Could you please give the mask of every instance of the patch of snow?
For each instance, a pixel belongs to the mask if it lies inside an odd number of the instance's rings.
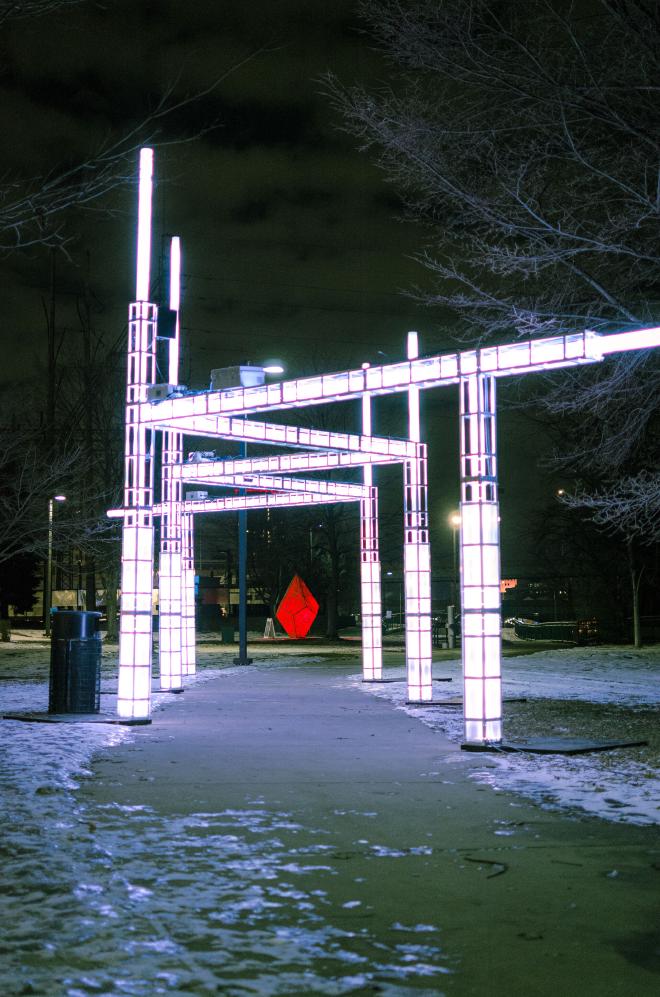
[[[612,821],[643,825],[660,824],[660,776],[655,761],[645,762],[643,748],[638,759],[628,749],[614,751],[573,756],[518,754],[487,754],[488,766],[474,768],[472,755],[470,777],[496,789],[515,792],[532,799],[542,807],[575,810]],[[536,700],[558,700],[617,705],[630,708],[656,707],[660,701],[660,648],[636,650],[618,647],[588,647],[550,650],[503,659],[503,696]],[[362,683],[361,676],[353,676],[347,681],[372,695],[386,699],[411,716],[457,743],[463,740],[462,708],[432,709],[406,705],[406,681],[378,684]],[[451,698],[461,694],[460,662],[444,661],[434,665],[435,674],[453,678],[451,684],[434,683],[434,698]],[[404,669],[388,672],[388,678],[405,676]],[[616,740],[617,732],[603,739]]]

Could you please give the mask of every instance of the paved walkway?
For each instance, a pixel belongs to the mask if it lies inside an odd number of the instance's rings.
[[[465,753],[417,720],[346,682],[356,665],[330,661],[323,665],[298,664],[282,669],[253,667],[192,688],[155,716],[153,726],[138,729],[131,741],[99,761],[84,791],[95,802],[151,807],[163,817],[260,807],[288,815],[303,829],[296,832],[297,854],[303,841],[329,843],[326,858],[333,872],[322,884],[342,930],[367,928],[385,946],[402,926],[419,930],[420,951],[410,957],[423,962],[424,926],[433,926],[451,975],[429,978],[424,993],[555,997],[559,995],[643,997],[660,992],[660,844],[656,831],[549,813],[469,780],[469,769],[489,764],[487,756]],[[423,982],[413,975],[403,989],[374,983],[354,993],[414,994]]]

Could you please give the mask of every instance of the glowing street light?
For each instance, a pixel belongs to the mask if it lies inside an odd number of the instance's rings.
[[[46,636],[50,636],[51,632],[51,606],[50,606],[52,595],[52,560],[53,538],[53,522],[54,502],[62,502],[66,501],[66,496],[59,494],[48,499],[48,515],[47,564],[44,582],[43,601],[44,631]]]
[[[461,518],[460,513],[454,512],[449,515],[448,521],[452,529],[452,574],[450,590],[450,597],[451,603],[447,608],[447,646],[452,650],[455,646],[455,622],[457,595],[459,590],[457,544],[458,533],[461,523]]]

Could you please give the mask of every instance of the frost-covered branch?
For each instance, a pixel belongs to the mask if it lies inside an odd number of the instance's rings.
[[[614,485],[601,489],[594,493],[579,491],[562,496],[562,501],[571,508],[585,511],[591,521],[609,532],[631,538],[635,538],[643,544],[651,544],[660,540],[660,472],[643,471],[634,476],[622,479]]]

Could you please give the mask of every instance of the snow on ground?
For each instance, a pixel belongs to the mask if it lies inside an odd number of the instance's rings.
[[[578,810],[610,820],[639,824],[660,823],[660,735],[657,724],[660,699],[660,648],[636,651],[625,647],[594,647],[550,650],[504,659],[503,697],[528,701],[505,705],[505,732],[508,737],[571,735],[633,740],[649,738],[649,747],[578,756],[486,755],[471,777],[498,789],[515,791],[533,799],[543,806]],[[37,804],[56,788],[74,788],[77,778],[86,774],[92,754],[132,736],[130,728],[96,724],[70,725],[12,723],[0,723],[0,781],[16,799],[28,788]],[[0,645],[0,707],[4,710],[47,710],[47,678],[48,644],[38,641]],[[365,691],[388,700],[457,743],[462,739],[461,708],[422,708],[405,706],[406,690],[404,681],[363,686],[359,674],[349,680]],[[276,645],[259,649],[260,667],[292,667],[297,662],[322,663],[329,648],[309,644],[302,650]],[[201,682],[237,669],[212,667],[233,656],[234,651],[200,643],[198,657],[202,669],[192,681]],[[452,682],[434,684],[434,698],[457,696],[461,693],[459,661],[436,661],[433,674],[452,678]],[[109,647],[104,652],[102,710],[114,711],[116,649]],[[154,710],[175,699],[174,695],[154,695]],[[387,676],[404,678],[404,669],[385,667]],[[346,655],[346,647],[331,650]]]
[[[505,704],[504,715],[505,736],[514,738],[528,736],[571,736],[610,740],[649,740],[649,746],[573,756],[522,754],[483,754],[483,763],[470,773],[471,777],[496,789],[518,792],[545,807],[579,811],[613,821],[645,825],[660,823],[660,740],[657,729],[660,710],[660,648],[638,650],[618,647],[588,647],[551,650],[503,659],[503,694],[505,701],[526,698],[529,702]],[[359,676],[351,680],[367,692],[390,701],[409,714],[458,743],[463,737],[461,707],[425,708],[406,706],[406,682],[362,685]],[[460,663],[454,660],[434,663],[434,677],[452,677],[452,683],[434,683],[434,699],[455,697],[461,693]],[[404,676],[404,669],[388,670],[387,677]]]
[[[356,896],[360,888],[349,869],[341,879],[329,858],[337,847],[327,827],[302,827],[287,812],[270,812],[261,799],[250,800],[246,809],[163,818],[147,806],[81,805],[72,790],[87,773],[93,754],[137,735],[138,728],[92,723],[65,724],[33,723],[0,721],[0,837],[3,860],[0,868],[3,920],[0,968],[1,997],[37,994],[47,997],[80,997],[101,992],[109,997],[153,997],[158,994],[229,993],[241,997],[311,993],[341,995],[376,989],[387,997],[443,997],[439,984],[457,960],[445,952],[436,926],[393,924],[385,939],[375,934]],[[44,711],[48,708],[47,645],[0,647],[0,711]],[[232,651],[209,647],[198,652],[202,670],[188,685],[245,669],[231,665]],[[112,713],[116,687],[114,650],[110,651],[102,669],[102,711]],[[299,658],[279,652],[259,667],[294,667]],[[395,854],[373,856],[373,875],[379,882]],[[154,695],[154,709],[177,701],[173,694]],[[309,655],[305,663],[327,663],[327,656]]]

